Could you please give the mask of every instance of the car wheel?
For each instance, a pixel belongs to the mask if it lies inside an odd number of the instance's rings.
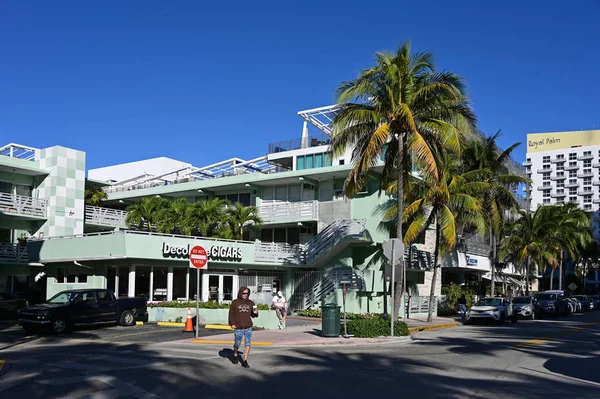
[[[123,326],[132,326],[136,324],[136,321],[135,316],[132,311],[128,310],[126,310],[122,312],[120,320],[120,324]]]
[[[532,311],[532,313],[530,317],[528,318],[531,320],[535,320],[536,316],[535,318],[535,311]]]
[[[54,319],[51,324],[52,329],[55,333],[60,334],[64,333],[69,332],[71,328],[69,323],[64,319],[58,318],[60,319]]]

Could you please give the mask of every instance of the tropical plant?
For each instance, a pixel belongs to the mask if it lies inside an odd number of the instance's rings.
[[[101,189],[87,189],[89,190],[85,190],[84,199],[86,205],[95,206],[100,206],[102,202],[108,198],[108,195]]]
[[[484,225],[481,203],[478,197],[489,189],[487,184],[480,181],[480,176],[487,174],[486,171],[474,171],[459,175],[455,175],[447,167],[441,167],[436,176],[427,175],[421,180],[415,181],[411,188],[411,193],[419,197],[404,210],[404,220],[412,220],[405,233],[405,240],[410,243],[429,226],[435,224],[436,233],[433,272],[428,313],[428,322],[432,322],[432,316],[438,270],[440,266],[439,261],[443,255],[453,249],[456,243],[457,233],[460,224],[465,224],[476,229],[481,229]],[[439,166],[444,166],[440,161]]]
[[[495,142],[500,135],[500,130],[493,135],[488,137],[478,137],[468,141],[462,156],[462,164],[465,171],[486,170],[490,171],[485,180],[489,185],[489,189],[483,193],[481,199],[487,214],[486,223],[492,250],[491,257],[492,272],[490,293],[495,293],[495,285],[496,265],[498,260],[497,251],[498,237],[500,237],[505,227],[507,211],[518,209],[518,204],[511,190],[530,181],[525,177],[512,174],[509,167],[512,152],[522,143],[516,143],[510,146],[503,152]]]
[[[343,82],[337,91],[337,101],[341,109],[334,119],[331,148],[334,154],[342,154],[349,146],[353,146],[352,155],[353,167],[345,182],[346,195],[353,196],[364,187],[370,169],[383,158],[384,164],[380,189],[385,190],[392,181],[397,185],[397,220],[402,221],[405,187],[407,176],[412,169],[413,164],[421,169],[422,173],[436,177],[438,173],[436,160],[433,154],[433,148],[447,147],[460,152],[463,135],[471,132],[475,123],[475,118],[468,104],[462,79],[452,72],[435,72],[432,53],[427,52],[411,54],[410,43],[405,43],[394,53],[376,53],[376,66],[365,70],[354,80]],[[402,295],[403,280],[401,272],[397,284],[392,316],[396,318]],[[402,223],[397,223],[396,238],[404,238]],[[404,257],[402,248],[400,258]]]
[[[191,204],[186,220],[185,224],[191,228],[192,234],[207,237],[232,238],[231,230],[228,224],[226,209],[229,203],[225,200],[217,198],[211,198]]]
[[[145,229],[150,230],[155,229],[155,222],[160,211],[169,205],[169,201],[165,199],[157,197],[146,197],[137,202],[132,204],[127,207],[127,215],[126,222],[130,225],[138,226],[136,227],[141,230]]]
[[[156,211],[156,221],[157,231],[163,233],[179,233],[185,235],[191,235],[192,229],[191,225],[189,223],[189,216],[191,204],[186,198],[176,198]]]
[[[236,203],[227,208],[226,212],[230,229],[232,234],[232,238],[238,240],[242,239],[244,228],[251,226],[256,229],[260,229],[263,221],[259,214],[258,208],[254,206],[245,207],[240,203]]]

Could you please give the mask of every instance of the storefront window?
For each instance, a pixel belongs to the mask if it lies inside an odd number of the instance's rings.
[[[129,266],[121,266],[119,267],[118,268],[119,284],[117,296],[128,296],[129,280]]]
[[[168,267],[156,267],[156,265],[153,269],[153,301],[166,301],[167,297],[167,283]]]
[[[135,297],[144,297],[150,300],[150,276],[151,268],[149,267],[136,266],[135,272]]]
[[[107,289],[111,290],[112,292],[116,292],[115,289],[115,285],[116,267],[109,267],[108,266],[106,280],[107,278]]]
[[[182,299],[187,300],[186,293],[186,281],[187,269],[182,269],[178,268],[174,269],[173,276],[173,299],[177,300]]]

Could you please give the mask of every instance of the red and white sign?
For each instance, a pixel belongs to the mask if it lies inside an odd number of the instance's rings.
[[[190,268],[207,269],[208,255],[205,249],[201,246],[194,246],[190,252]]]

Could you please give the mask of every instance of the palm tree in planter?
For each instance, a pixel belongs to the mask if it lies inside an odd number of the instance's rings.
[[[190,227],[193,234],[205,237],[231,238],[232,234],[229,227],[228,221],[228,217],[226,212],[228,201],[216,198],[211,198],[191,204],[185,224]]]
[[[173,233],[178,232],[184,235],[191,235],[192,228],[189,224],[189,216],[191,204],[186,198],[177,198],[168,202],[168,205],[158,210],[156,217],[156,221],[157,231],[164,233]]]
[[[352,155],[353,167],[345,182],[346,194],[351,197],[362,190],[366,183],[369,170],[383,157],[384,164],[381,189],[385,190],[394,181],[397,187],[397,220],[401,221],[404,208],[404,196],[407,179],[413,164],[419,167],[422,173],[438,178],[437,164],[431,147],[455,149],[459,154],[464,134],[470,134],[474,127],[475,118],[468,104],[462,79],[450,72],[436,72],[432,54],[428,52],[411,54],[410,43],[405,43],[394,53],[376,53],[376,66],[365,70],[354,80],[342,83],[337,92],[337,101],[341,109],[334,119],[331,149],[335,155],[344,153],[349,146],[353,148]],[[400,289],[403,285],[402,271],[398,280],[392,316],[396,318],[402,295]],[[396,223],[396,237],[404,238],[402,223]],[[398,256],[403,257],[403,248]]]
[[[138,229],[142,230],[146,229],[150,231],[156,227],[155,223],[158,218],[158,215],[161,210],[169,206],[169,202],[168,200],[156,197],[147,197],[127,207],[127,216],[126,221],[129,225],[138,226]]]
[[[89,190],[85,190],[85,204],[91,206],[96,206],[96,207],[100,206],[102,202],[108,198],[108,196],[104,190],[100,189],[87,189]]]
[[[226,213],[228,217],[228,222],[232,233],[233,239],[242,240],[244,228],[251,226],[256,229],[260,229],[263,223],[262,219],[258,214],[259,212],[257,207],[253,206],[245,207],[240,203],[236,203],[226,209]]]

